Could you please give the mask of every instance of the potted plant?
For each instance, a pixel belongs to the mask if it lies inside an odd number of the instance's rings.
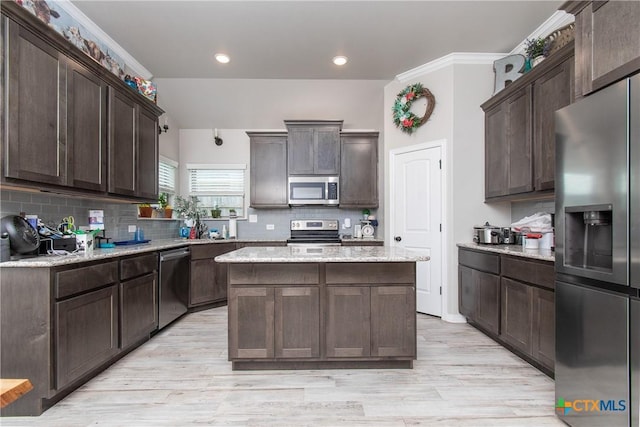
[[[171,218],[172,216],[173,209],[172,208],[169,204],[169,194],[165,192],[161,192],[159,195],[158,202],[160,206],[160,208],[164,213],[164,218]]]
[[[186,227],[193,227],[200,223],[200,218],[206,215],[204,210],[198,206],[200,202],[197,196],[190,196],[186,198],[180,196],[176,196],[175,201],[175,208],[173,208],[180,217],[184,218]]]
[[[139,217],[144,218],[150,218],[152,217],[153,209],[148,203],[138,204],[139,213]]]
[[[550,46],[550,42],[548,40],[541,38],[535,38],[531,39],[526,39],[524,47],[525,54],[532,67],[536,65],[540,62],[548,55]]]
[[[214,208],[214,209],[211,210],[212,218],[220,218],[221,214],[221,209],[220,209],[217,204]]]

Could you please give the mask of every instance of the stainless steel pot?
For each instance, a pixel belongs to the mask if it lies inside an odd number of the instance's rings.
[[[474,226],[474,242],[481,244],[502,244],[502,227],[492,226],[488,222],[483,226]]]

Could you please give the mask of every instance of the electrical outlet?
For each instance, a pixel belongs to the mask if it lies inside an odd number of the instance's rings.
[[[129,225],[128,228],[128,232],[133,233],[136,231],[137,227],[136,225]]]
[[[267,230],[274,230],[275,228],[274,224],[267,224],[266,227]]]
[[[257,223],[258,221],[258,215],[256,214],[250,214],[249,217],[249,222],[252,223]]]

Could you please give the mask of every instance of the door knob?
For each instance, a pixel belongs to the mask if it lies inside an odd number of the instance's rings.
[[[395,241],[400,242],[402,240],[401,236],[395,236]]]

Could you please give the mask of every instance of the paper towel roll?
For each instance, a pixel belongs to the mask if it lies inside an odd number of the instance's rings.
[[[228,230],[229,237],[230,239],[235,238],[237,238],[237,222],[235,218],[230,218],[229,221],[229,232]]]

